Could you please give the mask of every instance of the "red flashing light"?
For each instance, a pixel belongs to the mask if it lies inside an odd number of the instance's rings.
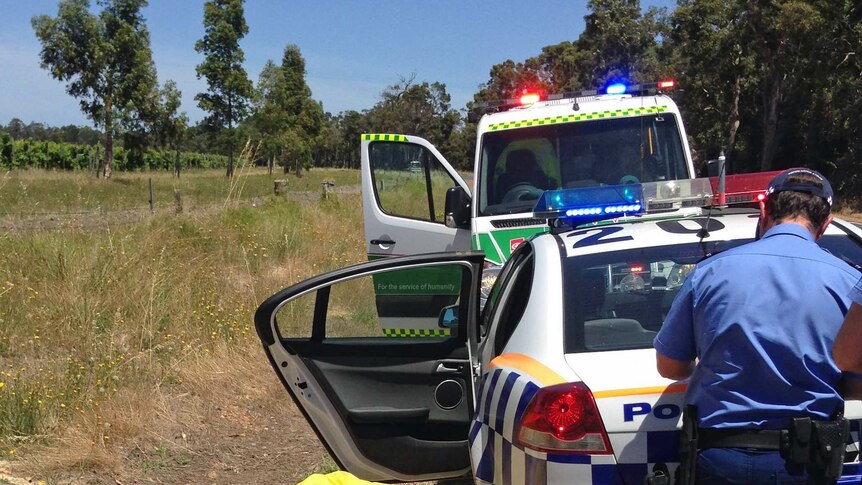
[[[641,265],[632,265],[634,266],[630,266],[630,272],[633,273],[639,273],[644,271],[644,267]]]
[[[523,93],[520,98],[520,105],[527,105],[534,104],[540,101],[540,96],[536,93]]]
[[[729,205],[738,204],[757,203],[765,200],[765,192],[770,181],[782,171],[766,172],[745,174],[727,175],[725,181],[725,203]],[[713,192],[717,198],[720,197],[718,188],[719,182],[719,177],[709,177]]]
[[[546,452],[592,454],[611,454],[612,450],[592,393],[583,382],[575,382],[542,388],[534,396],[525,410],[516,432],[517,443],[532,449]]]
[[[665,80],[658,82],[658,88],[661,89],[673,89],[675,86],[675,81],[673,80]]]

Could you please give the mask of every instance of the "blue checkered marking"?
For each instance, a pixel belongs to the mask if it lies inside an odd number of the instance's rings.
[[[503,430],[504,424],[504,418],[505,412],[511,392],[515,382],[519,376],[515,373],[510,373],[506,378],[503,385],[498,403],[494,430]]]

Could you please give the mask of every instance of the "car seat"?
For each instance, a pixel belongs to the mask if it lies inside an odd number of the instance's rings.
[[[543,190],[548,189],[551,185],[549,179],[540,167],[532,151],[525,149],[518,149],[510,152],[506,157],[505,172],[498,178],[495,192],[497,200],[502,200],[503,196],[513,187],[519,184],[528,184]]]

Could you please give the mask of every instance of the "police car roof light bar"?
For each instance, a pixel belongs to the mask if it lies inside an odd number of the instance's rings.
[[[561,221],[573,226],[606,219],[613,219],[625,216],[630,216],[643,213],[643,192],[640,184],[589,187],[574,189],[550,190],[543,193],[539,199],[534,209],[534,217],[547,219],[552,226]]]
[[[714,192],[709,179],[686,179],[667,181],[642,183],[646,213],[659,213],[682,209],[708,206],[713,204]]]
[[[770,181],[782,171],[772,171],[770,172],[764,172],[745,174],[727,175],[725,178],[725,204],[729,205],[750,204],[755,204],[763,200]],[[718,192],[720,178],[716,176],[708,179],[714,193]]]

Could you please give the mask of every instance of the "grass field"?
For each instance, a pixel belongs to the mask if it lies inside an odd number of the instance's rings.
[[[207,420],[208,401],[228,408],[237,396],[279,384],[267,367],[252,325],[252,314],[258,303],[277,290],[315,274],[365,260],[359,193],[320,198],[321,180],[334,179],[338,187],[358,184],[358,171],[315,169],[299,180],[289,175],[289,191],[309,190],[301,204],[290,197],[272,195],[273,177],[255,168],[228,181],[220,171],[186,172],[178,181],[167,174],[116,174],[112,180],[96,180],[83,174],[27,171],[0,175],[0,219],[43,213],[74,213],[98,209],[107,213],[147,205],[146,179],[153,178],[157,203],[173,206],[173,187],[183,190],[186,211],[180,215],[165,210],[131,223],[82,228],[64,226],[0,232],[0,451],[17,469],[52,480],[74,472],[93,470],[114,477],[132,477],[190,467],[198,458],[169,438],[187,420]],[[308,468],[327,467],[322,454]],[[192,398],[201,408],[198,413],[187,404]],[[255,204],[230,204],[255,198]],[[197,210],[215,205],[219,210]]]

